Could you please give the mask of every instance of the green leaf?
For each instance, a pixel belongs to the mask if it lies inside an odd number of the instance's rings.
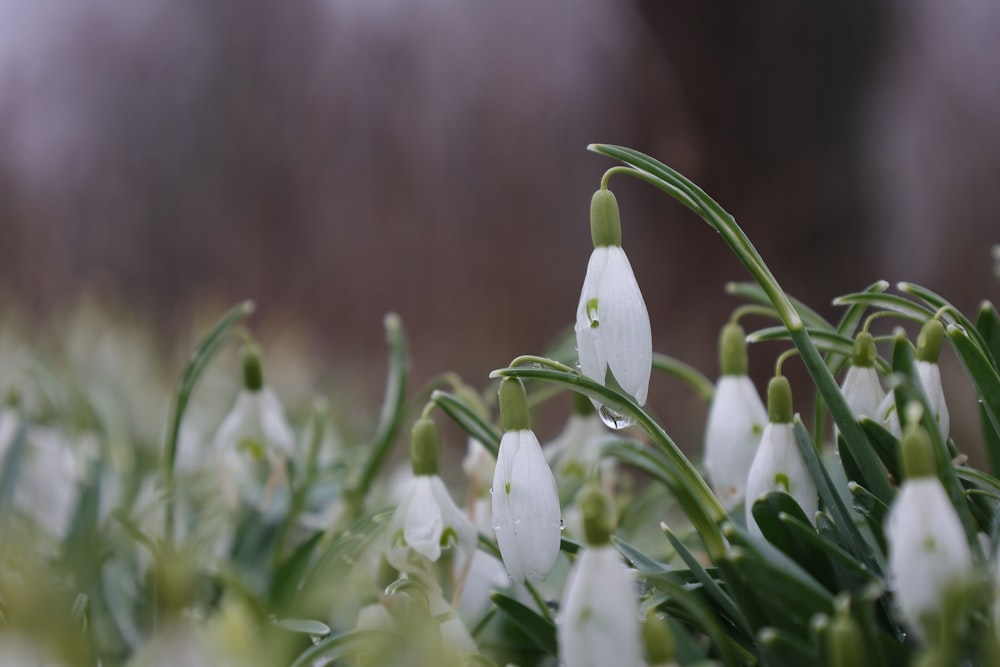
[[[984,418],[984,424],[990,428],[985,429],[988,445],[990,442],[990,434],[1000,434],[1000,376],[988,352],[979,346],[974,339],[970,337],[968,331],[957,325],[948,325],[946,332],[973,383],[977,393],[981,400],[981,414]],[[988,450],[992,463],[996,455],[1000,461],[1000,456]],[[993,469],[995,473],[1000,473],[1000,469],[994,465]]]
[[[858,559],[874,572],[879,573],[881,569],[870,549],[854,522],[853,517],[841,497],[839,491],[834,485],[819,456],[808,434],[797,417],[793,425],[797,443],[812,477],[816,483],[819,494],[825,508],[829,512],[845,546],[854,557]]]
[[[879,423],[867,417],[861,417],[860,422],[880,460],[895,480],[902,480],[902,471],[899,444],[899,440]]]
[[[514,599],[495,591],[491,596],[493,603],[540,649],[551,656],[558,657],[558,649],[555,625],[530,608]]]
[[[819,533],[811,524],[804,522],[799,518],[783,513],[778,518],[785,526],[788,531],[796,536],[802,543],[809,544],[824,556],[837,573],[838,585],[831,589],[835,592],[843,588],[853,588],[873,580],[874,575],[853,556],[836,544]]]
[[[165,505],[165,536],[168,544],[172,544],[174,527],[174,468],[181,423],[193,390],[204,371],[225,342],[229,334],[238,322],[254,311],[254,302],[248,300],[236,305],[227,312],[222,317],[196,347],[184,369],[175,391],[163,453],[163,466],[166,490]]]
[[[274,621],[274,625],[281,629],[296,633],[305,634],[315,637],[325,637],[331,633],[330,628],[325,624],[319,621],[307,619],[289,618]]]
[[[814,664],[820,660],[820,652],[821,648],[802,639],[802,635],[793,634],[781,628],[773,627],[766,627],[761,630],[758,636],[762,650],[766,652],[774,663],[780,665],[807,665]]]
[[[994,366],[1000,366],[1000,316],[993,304],[988,301],[984,301],[980,306],[977,316],[976,328],[985,343],[986,348],[991,356],[993,361]]]
[[[790,528],[784,519],[789,518],[799,520],[803,525],[811,526],[811,522],[792,496],[780,491],[772,491],[754,502],[752,508],[753,517],[764,536],[770,543],[794,561],[829,590],[836,590],[834,573],[827,557],[815,544],[801,539],[800,535]]]
[[[960,311],[944,298],[928,289],[917,284],[906,282],[897,283],[897,288],[906,293],[921,299],[937,311],[942,311],[953,319],[955,323],[965,329],[976,341],[978,345],[984,349],[988,347],[986,342],[981,336],[974,324]]]
[[[653,597],[652,604],[659,608],[667,607],[666,611],[670,615],[677,615],[678,611],[687,616],[689,622],[711,639],[725,665],[735,667],[749,662],[741,657],[742,649],[721,625],[712,610],[696,595],[680,585],[667,581],[657,583],[662,595]]]
[[[362,504],[371,486],[388,457],[396,438],[402,418],[409,364],[405,334],[400,317],[394,313],[388,313],[383,320],[390,351],[389,367],[387,375],[387,387],[384,400],[369,456],[362,467],[356,483],[351,486],[350,494],[355,503]]]
[[[870,307],[892,312],[907,320],[922,323],[934,316],[934,311],[926,307],[898,295],[866,292],[860,292],[843,295],[834,299],[834,305],[844,305]]]
[[[299,655],[291,665],[291,667],[310,667],[316,663],[329,664],[337,660],[374,647],[384,646],[393,639],[393,635],[382,631],[364,630],[357,630],[328,638],[309,648]]]
[[[487,423],[470,407],[453,394],[440,390],[435,390],[431,395],[431,400],[459,425],[468,435],[482,443],[495,457],[497,456],[501,437],[493,426]]]

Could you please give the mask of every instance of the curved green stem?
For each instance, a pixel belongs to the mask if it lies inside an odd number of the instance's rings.
[[[566,372],[575,372],[574,369],[560,362],[545,357],[533,355],[521,355],[512,360],[509,365],[513,367],[521,366],[527,364],[533,364],[537,366],[550,368]]]
[[[701,218],[718,232],[768,296],[786,327],[819,391],[831,412],[849,448],[862,469],[870,472],[865,481],[873,492],[877,491],[891,496],[893,489],[869,443],[866,435],[852,414],[833,376],[804,327],[801,317],[753,245],[731,215],[693,183],[666,165],[637,151],[622,147],[592,143],[588,148],[593,151],[619,160],[637,170],[631,173],[665,191],[699,214]]]

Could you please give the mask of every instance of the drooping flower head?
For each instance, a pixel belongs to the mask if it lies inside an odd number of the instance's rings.
[[[870,333],[863,331],[855,338],[851,364],[845,375],[841,390],[845,400],[852,414],[857,418],[865,417],[874,418],[879,414],[879,407],[885,399],[886,393],[882,387],[875,365],[877,354],[874,339]],[[835,442],[838,431],[835,424],[834,436]]]
[[[241,497],[251,505],[264,501],[277,482],[285,476],[285,462],[293,455],[295,439],[294,434],[285,416],[283,407],[277,396],[264,382],[259,351],[251,344],[243,352],[243,385],[232,408],[220,425],[213,443],[213,450],[220,463],[223,475],[222,481],[231,504]]]
[[[811,520],[818,509],[818,491],[797,445],[792,421],[793,417],[791,388],[786,378],[780,375],[771,379],[768,388],[768,423],[763,432],[760,445],[749,472],[746,488],[746,521],[749,532],[758,536],[763,535],[752,514],[752,506],[756,500],[773,491],[782,491],[791,495]]]
[[[767,421],[767,411],[752,380],[747,376],[747,353],[744,330],[737,324],[731,321],[721,330],[719,344],[721,375],[717,382],[708,414],[704,450],[704,467],[710,485],[724,507],[730,511],[743,500],[747,475],[756,453]]]
[[[458,548],[463,559],[471,558],[475,550],[476,530],[464,513],[453,502],[438,472],[440,441],[438,430],[431,419],[423,418],[416,421],[412,431],[411,460],[414,476],[390,523],[390,544],[386,554],[387,561],[399,571],[424,574],[428,563],[436,562],[441,556],[443,549]]]
[[[610,191],[601,188],[593,196],[591,206],[591,231],[594,248],[589,261],[577,311],[575,330],[581,370],[584,375],[600,383],[619,387],[641,406],[646,400],[652,361],[652,340],[648,313],[629,261],[621,246],[620,218],[616,199]],[[611,427],[625,427],[629,422],[594,401],[596,407]]]
[[[608,665],[618,665],[622,667],[637,667],[642,664],[641,635],[638,613],[638,602],[631,577],[617,551],[610,543],[612,519],[609,504],[596,485],[590,485],[581,492],[578,503],[582,509],[587,547],[578,554],[568,578],[562,602],[557,633],[561,663],[569,667],[602,667]]]
[[[501,440],[492,488],[493,524],[502,558],[510,576],[516,583],[522,583],[525,578],[542,579],[546,577],[558,555],[561,538],[561,522],[559,498],[554,478],[541,449],[538,439],[529,427],[527,404],[523,386],[518,379],[503,379],[499,392],[501,418],[505,432]]]

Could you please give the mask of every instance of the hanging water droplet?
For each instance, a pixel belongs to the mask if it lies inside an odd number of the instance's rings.
[[[559,524],[560,531],[561,530],[565,530],[566,526],[566,524],[564,520],[560,519]]]
[[[491,487],[489,490],[490,495],[493,495],[494,491],[495,490]]]
[[[310,639],[313,645],[317,645],[318,644],[323,640],[323,636],[313,634],[315,635],[310,635]]]
[[[598,414],[605,425],[616,430],[624,429],[632,424],[632,420],[624,415],[621,414],[602,404],[598,409]]]

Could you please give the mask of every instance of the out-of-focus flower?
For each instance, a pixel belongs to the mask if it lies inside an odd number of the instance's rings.
[[[500,389],[500,409],[505,432],[502,438],[492,488],[493,523],[502,557],[508,572],[515,582],[522,583],[526,577],[540,579],[545,578],[558,555],[561,538],[561,519],[557,487],[536,436],[528,427],[528,414],[524,389],[519,380],[503,379]]]
[[[818,508],[818,491],[797,445],[792,422],[792,395],[787,379],[782,376],[771,378],[768,389],[768,412],[769,422],[763,432],[760,445],[749,472],[746,488],[746,524],[750,533],[759,536],[763,535],[752,514],[752,508],[755,501],[772,491],[782,491],[791,495],[811,521]]]
[[[575,410],[568,418],[561,432],[552,440],[543,446],[543,452],[553,471],[560,493],[560,499],[564,502],[571,501],[594,467],[599,465],[600,476],[610,484],[614,476],[616,460],[609,458],[601,460],[601,445],[605,443],[612,437],[602,420],[594,411],[588,398],[577,394]]]
[[[747,353],[744,330],[737,324],[732,322],[723,327],[719,340],[719,351],[721,375],[716,383],[706,425],[704,450],[704,467],[710,485],[725,508],[730,511],[743,500],[748,472],[756,454],[767,419],[767,411],[752,380],[747,376]]]
[[[234,405],[219,427],[212,447],[220,462],[223,473],[223,482],[230,504],[234,504],[240,498],[252,505],[266,503],[280,481],[285,481],[285,463],[294,451],[295,438],[280,401],[271,389],[264,385],[259,353],[251,346],[244,351],[243,364],[243,387],[238,394]]]
[[[933,448],[926,430],[914,423],[907,427],[902,440],[902,449],[905,479],[893,501],[885,526],[885,533],[888,544],[888,581],[894,594],[895,604],[907,625],[920,637],[926,638],[929,622],[942,615],[942,604],[948,592],[973,579],[973,565],[971,552],[961,521],[944,488],[937,477]]]
[[[439,434],[433,421],[423,417],[414,424],[412,432],[411,460],[414,476],[410,482],[408,492],[397,508],[389,527],[390,541],[386,556],[391,565],[402,572],[424,572],[427,562],[436,562],[440,557],[443,549],[458,547],[464,560],[470,558],[475,549],[476,530],[464,513],[455,505],[438,473]]]
[[[633,580],[616,549],[610,543],[610,507],[597,486],[590,486],[581,493],[580,505],[583,513],[587,546],[578,555],[569,574],[562,602],[557,632],[561,662],[568,667],[605,667],[609,665],[636,667],[642,664],[638,601],[633,586]]]
[[[631,266],[621,246],[620,220],[616,199],[610,191],[601,189],[594,194],[591,206],[591,229],[594,248],[589,261],[578,307],[575,327],[581,372],[588,377],[602,384],[615,384],[641,405],[645,404],[652,364],[652,346],[649,316]],[[595,401],[595,408],[603,412],[609,425],[615,427],[627,426],[629,421],[612,413]]]

